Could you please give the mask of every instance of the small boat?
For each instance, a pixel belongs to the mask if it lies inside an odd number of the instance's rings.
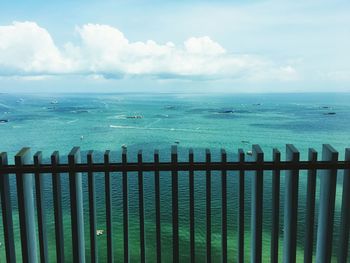
[[[176,107],[171,105],[167,105],[166,107],[165,105],[165,109],[169,109],[172,110],[176,108]]]
[[[130,119],[141,119],[144,117],[141,115],[134,115],[132,116],[128,116],[125,118]]]
[[[324,115],[336,115],[336,112],[326,112],[328,113],[324,113]]]
[[[234,110],[221,110],[223,111],[219,111],[218,113],[223,114],[227,114],[234,113]]]
[[[51,104],[58,104],[58,101],[57,100],[53,100],[52,99]]]
[[[180,144],[180,142],[178,141],[173,142],[176,144]]]
[[[246,154],[250,156],[252,156],[253,155],[252,151],[247,151]]]
[[[6,123],[10,120],[7,119],[0,119],[0,123]]]
[[[120,147],[123,149],[127,149],[127,145],[125,144],[124,144]]]

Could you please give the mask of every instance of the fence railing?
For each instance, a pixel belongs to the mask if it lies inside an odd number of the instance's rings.
[[[85,262],[87,256],[91,262],[97,262],[96,215],[96,198],[95,173],[104,173],[106,212],[107,256],[108,262],[113,262],[112,213],[112,192],[120,189],[112,189],[111,178],[113,172],[120,172],[122,176],[123,218],[124,262],[129,262],[129,249],[128,174],[137,171],[138,181],[139,222],[140,236],[140,262],[146,262],[145,247],[145,235],[144,172],[154,172],[154,193],[155,207],[150,209],[155,209],[155,223],[156,232],[155,245],[157,262],[162,262],[160,171],[171,171],[171,203],[172,225],[172,262],[179,262],[179,208],[178,173],[182,171],[188,172],[189,196],[189,257],[191,262],[195,262],[195,187],[194,180],[196,170],[205,172],[206,258],[206,262],[212,262],[212,218],[211,200],[213,171],[219,171],[221,183],[221,262],[227,262],[228,254],[228,236],[227,225],[229,220],[227,210],[227,179],[229,171],[237,171],[238,181],[238,245],[237,262],[243,262],[250,259],[244,258],[244,244],[245,176],[248,171],[252,172],[251,183],[251,262],[262,262],[263,184],[264,171],[272,171],[271,247],[270,258],[271,262],[278,262],[278,251],[280,235],[280,195],[284,194],[283,251],[283,262],[296,262],[299,170],[307,170],[307,188],[305,222],[304,261],[311,262],[315,253],[317,262],[330,262],[332,255],[332,243],[336,188],[338,171],[343,171],[341,218],[336,256],[339,262],[347,262],[350,220],[350,149],[345,149],[345,161],[338,160],[338,152],[330,145],[323,145],[321,162],[317,157],[318,153],[310,148],[308,161],[300,161],[300,152],[292,145],[286,145],[286,160],[282,162],[280,151],[273,149],[273,161],[264,161],[264,153],[259,145],[253,145],[251,153],[253,161],[246,161],[244,150],[238,149],[238,161],[228,161],[225,150],[221,150],[221,160],[213,163],[210,150],[205,150],[205,162],[195,162],[193,150],[189,150],[187,162],[179,162],[177,148],[172,146],[170,162],[159,162],[159,152],[155,150],[153,162],[144,162],[142,152],[137,153],[137,162],[128,162],[126,148],[122,152],[122,161],[117,163],[110,161],[110,151],[104,152],[104,162],[94,163],[93,150],[87,153],[86,163],[81,163],[81,154],[77,146],[68,155],[68,163],[64,164],[60,163],[58,151],[51,154],[51,164],[43,164],[41,151],[31,157],[29,148],[23,148],[15,157],[15,165],[9,165],[6,153],[0,153],[0,184],[4,237],[7,262],[16,262],[15,243],[11,203],[10,174],[16,174],[17,193],[22,257],[24,262],[48,262],[48,242],[45,218],[43,183],[44,177],[48,174],[52,174],[52,187],[55,224],[56,262],[64,262],[64,241],[63,226],[61,173],[68,173],[71,211],[71,219],[73,262]],[[88,183],[89,219],[91,254],[85,255],[82,173],[87,173]],[[317,228],[317,237],[314,241],[316,177],[318,173],[320,177],[320,195]],[[280,189],[281,171],[285,171],[284,193]],[[39,244],[36,243],[36,229],[38,229]],[[33,186],[33,174],[35,181],[35,198]],[[312,250],[316,242],[316,251]]]

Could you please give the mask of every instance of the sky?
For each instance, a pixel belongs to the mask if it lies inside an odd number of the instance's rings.
[[[1,0],[0,5],[0,92],[148,92],[294,92],[350,92],[350,1],[210,1],[94,1],[90,0],[60,1],[13,1]]]

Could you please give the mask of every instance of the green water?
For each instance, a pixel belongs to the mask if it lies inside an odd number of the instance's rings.
[[[170,158],[170,146],[179,141],[179,161],[187,159],[189,146],[195,149],[195,160],[204,160],[204,149],[208,147],[212,150],[212,160],[219,160],[220,148],[226,148],[229,160],[235,160],[238,147],[246,151],[250,150],[252,144],[260,144],[264,151],[267,159],[271,159],[272,148],[277,147],[281,150],[283,159],[286,143],[293,143],[301,152],[301,158],[306,158],[308,146],[320,151],[323,143],[331,143],[340,153],[340,158],[344,158],[344,148],[349,147],[350,137],[350,113],[349,94],[282,94],[220,95],[177,94],[130,94],[18,95],[0,94],[0,119],[8,119],[8,123],[0,124],[0,150],[8,152],[11,163],[15,153],[23,146],[30,146],[33,154],[40,149],[46,158],[55,150],[60,150],[62,161],[66,161],[66,155],[73,146],[80,146],[84,155],[90,149],[96,150],[96,160],[101,160],[103,151],[107,149],[112,150],[112,160],[120,161],[120,146],[126,143],[128,147],[128,159],[135,161],[137,151],[142,148],[145,161],[151,161],[154,148],[160,149],[161,162]],[[161,180],[162,262],[171,262],[172,243],[171,208],[171,182],[169,173],[163,173]],[[197,173],[195,177],[195,198],[196,254],[198,263],[205,261],[205,174]],[[154,178],[152,172],[144,175],[145,195],[146,255],[148,262],[155,262],[155,229]],[[122,204],[121,175],[116,173],[112,175],[112,193],[114,257],[117,262],[121,262],[123,258]],[[237,176],[234,172],[228,174],[228,254],[230,262],[235,262],[237,257]],[[187,262],[189,251],[189,230],[188,215],[189,199],[187,174],[181,173],[179,177],[179,199],[180,245],[181,262]],[[221,183],[219,174],[214,172],[212,176],[212,253],[214,262],[219,262],[221,255]],[[130,256],[132,262],[139,262],[138,188],[137,183],[137,175],[132,173],[129,177]],[[263,253],[264,262],[269,262],[271,217],[271,175],[265,172],[264,181]],[[48,174],[45,183],[45,203],[51,261],[55,262],[54,220],[52,205],[51,178]],[[303,260],[303,243],[306,183],[306,175],[301,173],[299,187],[298,232],[298,262]],[[64,220],[65,226],[65,255],[67,263],[71,261],[70,208],[67,175],[62,175]],[[105,222],[104,179],[102,174],[97,174],[97,207],[98,229],[106,229]],[[250,174],[246,174],[245,225],[246,262],[250,260]],[[15,178],[11,175],[11,185],[17,256],[20,260],[19,224],[15,194]],[[341,201],[341,192],[342,172],[339,171],[337,189],[333,251],[335,252],[337,242]],[[86,249],[86,257],[89,262],[87,183],[85,174],[83,177]],[[101,262],[106,262],[106,234],[98,237],[98,251]],[[284,179],[282,173],[281,184],[281,215],[280,222],[283,223],[283,200]],[[280,239],[280,255],[282,255],[283,229],[281,224]],[[5,256],[3,244],[0,248],[0,262]],[[4,244],[2,224],[0,224],[0,242]],[[139,115],[144,118],[132,119],[126,117]],[[328,112],[336,112],[336,115],[327,115]],[[58,104],[52,104],[52,100],[57,100]]]

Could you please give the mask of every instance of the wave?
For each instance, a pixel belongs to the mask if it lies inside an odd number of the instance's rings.
[[[159,123],[157,122],[161,121],[161,119],[159,119],[155,120],[156,121],[149,123],[151,124],[146,125],[145,128],[150,128],[150,126],[152,126],[154,124]]]
[[[110,125],[110,128],[121,129],[131,129],[148,130],[156,130],[173,131],[191,132],[195,132],[199,133],[204,131],[199,128],[199,127],[195,129],[174,128],[156,127],[146,127],[131,126],[121,125]]]
[[[78,121],[78,119],[75,119],[73,120],[68,121],[65,123],[69,124],[74,123]]]
[[[11,106],[1,103],[0,102],[0,107],[2,107],[6,109],[10,109],[11,107]]]
[[[107,119],[127,119],[127,116],[122,114],[123,115],[118,115],[107,117]]]

